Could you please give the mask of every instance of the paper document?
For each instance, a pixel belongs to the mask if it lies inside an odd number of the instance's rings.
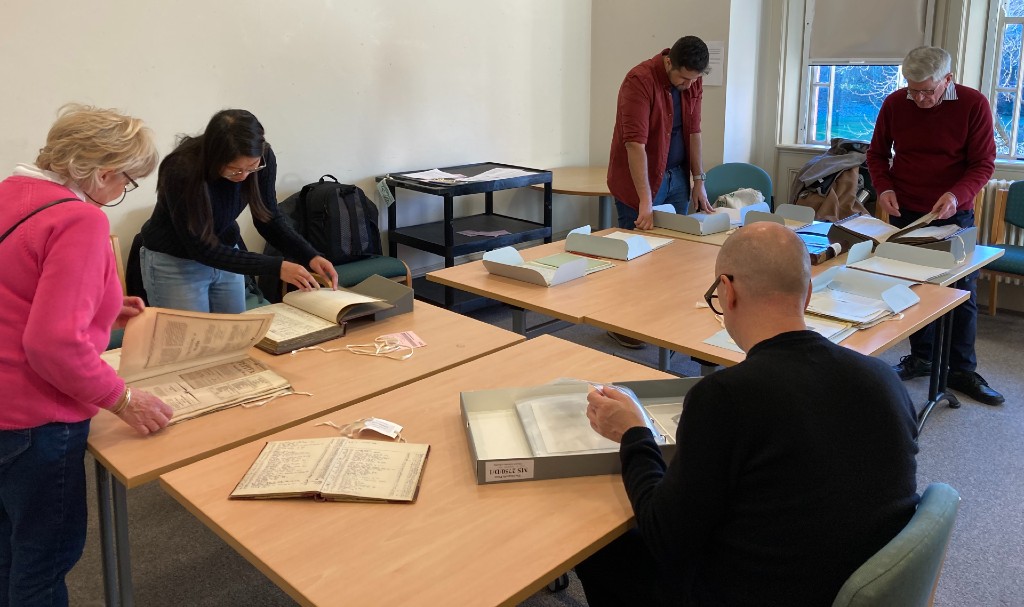
[[[847,265],[849,267],[921,282],[928,282],[949,272],[948,269],[920,265],[885,257],[875,256]]]
[[[466,177],[461,174],[448,173],[437,169],[432,169],[430,170],[411,173],[406,173],[398,176],[405,178],[428,181],[444,180],[446,181],[460,179]]]
[[[474,176],[464,177],[459,181],[470,182],[474,182],[489,181],[535,175],[538,174],[535,172],[512,168],[494,168]]]

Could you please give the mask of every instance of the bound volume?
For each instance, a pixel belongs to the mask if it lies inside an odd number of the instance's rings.
[[[321,289],[312,291],[293,291],[286,294],[282,302],[254,309],[246,313],[274,314],[273,322],[263,338],[255,346],[272,354],[280,354],[304,347],[321,343],[344,335],[348,321],[393,308],[393,304],[378,298],[343,289]]]
[[[372,502],[415,502],[430,445],[331,437],[268,442],[254,463],[229,496],[234,499],[260,499],[308,497],[324,501]]]

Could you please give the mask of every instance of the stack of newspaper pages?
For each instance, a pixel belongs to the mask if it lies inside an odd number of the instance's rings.
[[[146,390],[160,398],[174,409],[170,424],[236,405],[264,403],[275,397],[293,393],[289,382],[249,354],[251,348],[259,342],[270,327],[273,318],[272,314],[211,314],[149,307],[129,322],[124,334],[123,347],[104,356],[130,386]]]

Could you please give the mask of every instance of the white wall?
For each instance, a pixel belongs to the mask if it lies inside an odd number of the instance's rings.
[[[756,61],[760,45],[761,17],[762,13],[761,0],[732,0],[730,4],[728,50],[725,69],[726,115],[723,138],[723,161],[728,162],[754,162],[757,139],[756,121],[757,103],[761,96],[757,93],[763,85]]]
[[[615,0],[593,0],[591,39],[590,126],[589,162],[595,165],[607,165],[615,114],[617,93],[625,74],[634,66],[652,57],[684,35],[696,35],[707,41],[729,42],[730,2],[651,0],[644,2],[623,2]],[[722,163],[726,115],[725,87],[706,86],[704,90],[702,125],[703,161],[705,170]]]
[[[0,28],[0,79],[5,85],[0,100],[0,173],[6,174],[16,162],[33,162],[59,106],[71,100],[120,109],[145,119],[155,131],[162,154],[171,151],[176,134],[201,132],[212,113],[227,107],[244,107],[258,115],[279,158],[279,200],[326,172],[363,188],[374,199],[372,176],[383,173],[489,160],[538,167],[587,163],[589,154],[590,8],[589,0],[520,0],[510,3],[473,2],[469,0],[415,1],[260,0],[78,3],[46,1],[5,3]],[[152,210],[155,174],[121,206],[108,211],[112,227],[126,247]],[[399,225],[441,219],[440,198],[400,194]],[[498,208],[540,220],[541,193],[530,191],[496,195]],[[403,248],[399,253],[413,269],[440,265],[441,258]],[[244,214],[243,229],[250,247],[263,247]]]

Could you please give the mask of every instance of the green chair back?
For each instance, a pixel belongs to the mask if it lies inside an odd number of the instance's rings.
[[[946,549],[954,524],[960,500],[959,495],[950,485],[935,482],[927,487],[911,520],[899,534],[853,573],[841,588],[832,607],[881,607],[885,606],[924,607],[930,605],[944,559]]]
[[[773,193],[771,178],[766,171],[755,165],[744,163],[726,163],[715,167],[708,171],[705,185],[709,202],[713,205],[719,196],[730,193],[741,188],[750,188],[761,191],[766,202],[771,206]]]

